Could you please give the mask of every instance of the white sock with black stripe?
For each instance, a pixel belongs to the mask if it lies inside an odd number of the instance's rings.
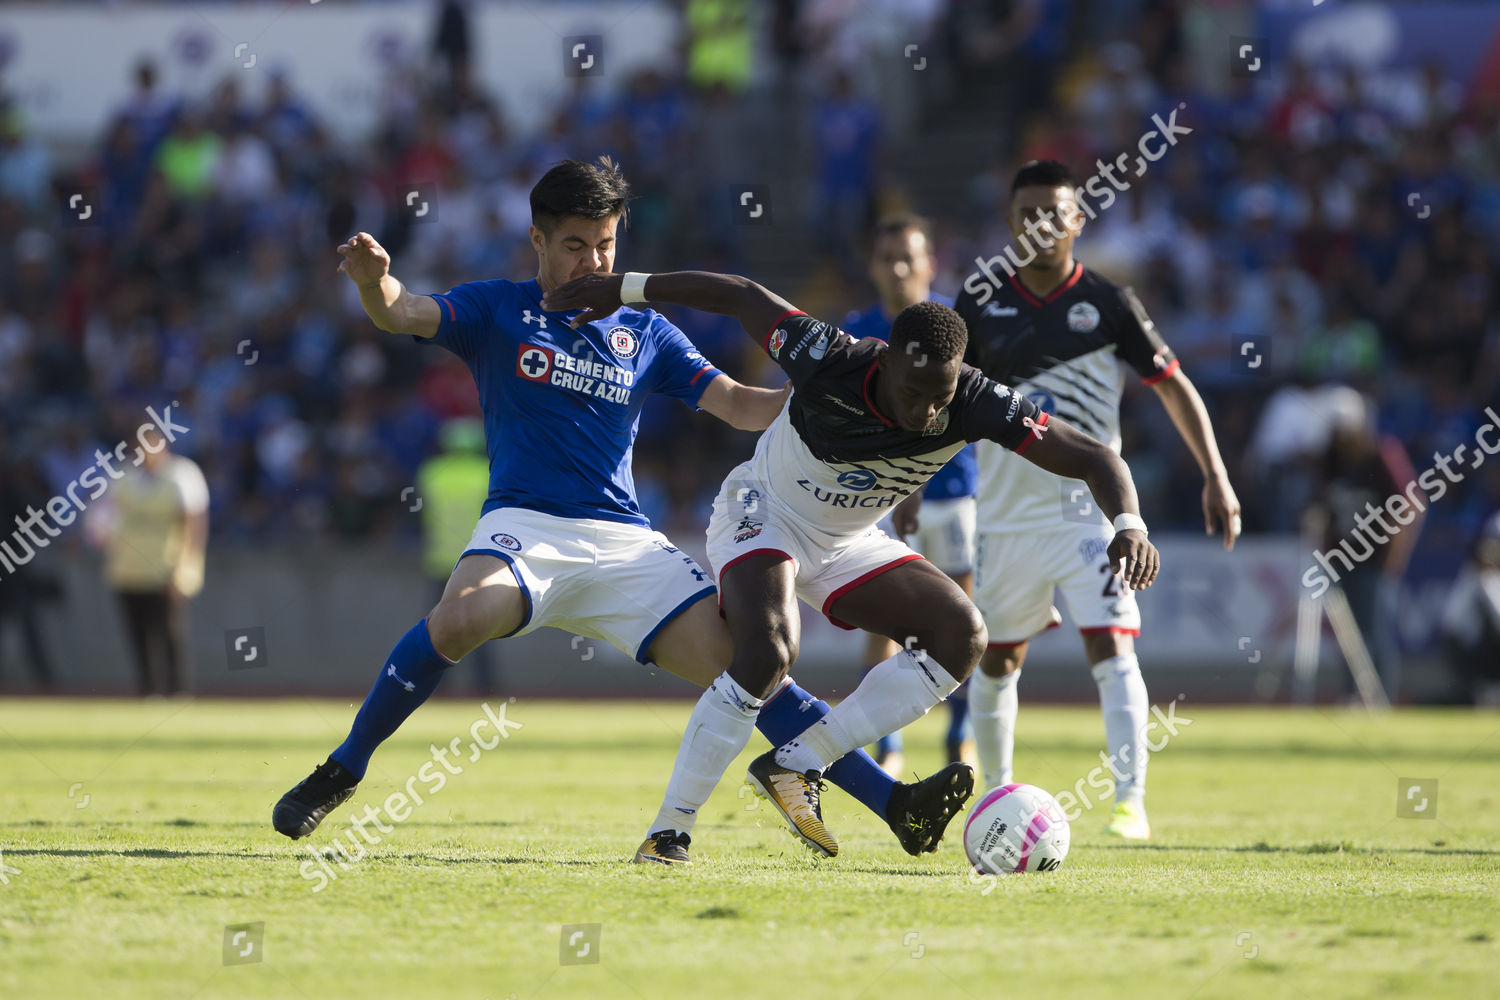
[[[763,701],[750,695],[725,672],[715,679],[699,699],[690,716],[661,808],[648,833],[670,830],[689,834],[700,810],[730,765],[749,742]]]

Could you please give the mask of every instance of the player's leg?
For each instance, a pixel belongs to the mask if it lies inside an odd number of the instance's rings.
[[[933,501],[924,506],[922,519],[917,535],[917,550],[955,582],[968,598],[973,596],[974,551],[976,538],[976,502],[973,496]],[[968,696],[971,681],[966,681],[948,698],[949,720],[944,742],[946,758],[950,763],[973,757]]]
[[[1134,649],[1134,640],[1131,633],[1108,630],[1083,634],[1085,649],[1099,692],[1105,727],[1109,766],[1116,782],[1114,810],[1104,832],[1130,839],[1147,839],[1151,830],[1144,805],[1148,752],[1143,733],[1149,721],[1149,697]]]
[[[663,801],[634,860],[675,864],[687,863],[690,836],[698,814],[731,763],[747,745],[764,702],[759,685],[753,692],[735,679],[731,633],[720,616],[716,599],[709,593],[672,620],[649,645],[645,655],[652,662],[705,688],[689,717]],[[781,649],[788,643],[795,649],[795,620],[789,635],[784,624],[780,633]],[[730,669],[714,673],[714,665],[730,664]],[[792,563],[782,563],[789,575]]]
[[[926,561],[914,556],[909,561],[899,562],[832,595],[826,609],[832,619],[887,636],[902,647],[898,653],[874,666],[854,692],[822,719],[776,752],[777,764],[799,772],[822,772],[829,764],[853,748],[915,721],[953,691],[977,664],[985,646],[985,629],[976,609],[951,580]]]
[[[1014,740],[1018,713],[1017,685],[1028,647],[1028,641],[989,644],[980,664],[969,682],[970,717],[982,775],[982,787],[989,790],[1012,782],[1013,775]]]
[[[1106,761],[1116,781],[1115,805],[1105,832],[1131,839],[1146,839],[1150,834],[1144,806],[1147,753],[1141,734],[1148,723],[1149,699],[1134,648],[1134,636],[1139,633],[1140,617],[1134,593],[1123,587],[1112,571],[1104,550],[1113,534],[1108,525],[1078,529],[1058,547],[1069,552],[1091,552],[1090,559],[1074,562],[1071,571],[1059,577],[1058,586],[1083,639],[1088,663],[1099,690],[1107,747]]]
[[[1017,690],[1029,639],[1060,620],[1052,603],[1055,551],[1051,556],[1045,542],[1020,533],[979,533],[976,544],[973,583],[975,603],[983,617],[989,633],[989,643],[979,668],[969,680],[970,717],[985,790],[1011,782],[1018,703]]]
[[[283,796],[273,811],[273,824],[278,831],[294,839],[309,835],[332,809],[348,799],[365,773],[371,754],[433,693],[446,670],[483,641],[515,633],[526,621],[530,611],[529,600],[509,562],[497,556],[475,552],[461,557],[437,605],[399,640],[385,661],[344,742],[310,776]]]
[[[904,748],[902,734],[898,731],[883,736],[875,742],[876,750],[874,758],[879,766],[893,778],[898,778],[904,769]],[[867,634],[865,644],[864,663],[873,665],[891,657],[900,649],[883,635]],[[870,670],[868,665],[864,671]]]

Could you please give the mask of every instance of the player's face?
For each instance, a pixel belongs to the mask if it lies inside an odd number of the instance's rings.
[[[910,304],[927,299],[930,290],[934,266],[926,238],[918,229],[908,229],[897,233],[886,233],[879,236],[874,246],[870,264],[870,276],[882,301]]]
[[[1024,260],[1034,248],[1036,256],[1031,266],[1054,267],[1070,258],[1073,241],[1082,228],[1084,218],[1078,206],[1074,191],[1065,184],[1053,188],[1030,186],[1021,188],[1013,194],[1007,222]]]
[[[942,410],[950,404],[955,394],[962,362],[956,358],[942,364],[917,352],[905,353],[887,349],[879,360],[882,374],[880,408],[888,417],[905,430],[919,432],[933,426]]]
[[[549,291],[571,280],[596,272],[611,272],[614,262],[618,217],[595,220],[578,217],[566,217],[557,223],[549,236],[536,226],[530,227],[530,239],[539,259],[538,280],[543,291]]]

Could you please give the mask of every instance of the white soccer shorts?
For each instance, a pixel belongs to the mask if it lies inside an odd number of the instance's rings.
[[[907,543],[948,576],[957,576],[972,572],[974,568],[974,551],[976,536],[976,502],[973,496],[924,501],[919,510],[917,531],[907,538]],[[880,526],[889,534],[895,535],[888,517]]]
[[[714,511],[707,530],[707,557],[719,581],[733,564],[753,555],[777,554],[790,559],[795,566],[795,587],[798,598],[821,611],[835,626],[852,631],[856,627],[832,617],[831,606],[848,591],[895,567],[924,557],[876,526],[854,535],[836,535],[808,531],[778,509],[773,499],[759,497],[753,510],[747,510],[742,502],[722,492],[714,502]]]
[[[517,576],[526,600],[525,618],[511,636],[526,634],[540,627],[551,627],[605,641],[644,664],[651,642],[671,620],[701,599],[716,593],[712,581],[694,559],[673,546],[663,533],[647,527],[593,519],[569,519],[522,508],[500,508],[483,514],[463,555],[480,553],[505,559]]]
[[[999,533],[979,531],[976,542],[974,601],[986,622],[991,646],[1020,643],[1060,623],[1060,615],[1052,603],[1054,588],[1060,591],[1075,624],[1083,634],[1111,631],[1138,636],[1140,628],[1140,612],[1133,592],[1125,588],[1111,571],[1105,551],[1114,534],[1109,525],[1068,524],[1055,530]]]

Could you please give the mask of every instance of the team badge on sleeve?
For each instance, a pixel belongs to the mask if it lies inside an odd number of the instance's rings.
[[[639,341],[634,331],[622,326],[618,326],[611,329],[608,333],[606,339],[609,350],[616,356],[622,359],[628,359],[635,356],[639,348]]]
[[[775,358],[779,358],[779,353],[786,341],[786,333],[785,329],[781,327],[777,327],[771,334],[768,343],[768,351],[771,357]]]
[[[547,382],[553,366],[554,353],[547,349],[528,344],[523,344],[518,348],[517,365],[517,375],[532,381]]]

